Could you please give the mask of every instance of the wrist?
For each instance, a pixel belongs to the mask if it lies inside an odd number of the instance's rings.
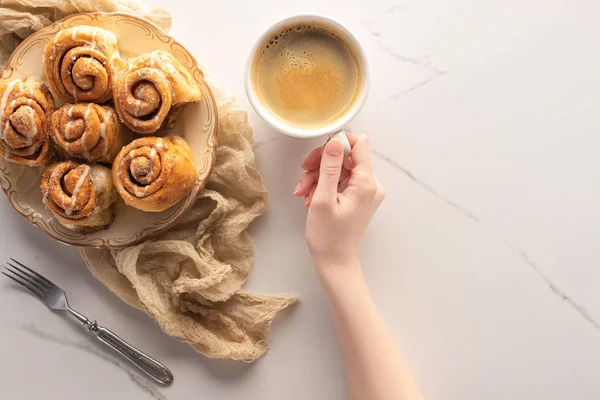
[[[327,288],[335,288],[337,284],[344,284],[344,282],[358,281],[363,280],[362,268],[358,258],[353,258],[346,261],[315,263],[315,267],[322,284]]]
[[[360,262],[356,261],[352,268],[344,268],[337,270],[332,270],[324,271],[319,273],[320,278],[330,303],[334,309],[347,309],[349,306],[352,310],[357,303],[363,303],[369,297],[369,291],[360,266]]]

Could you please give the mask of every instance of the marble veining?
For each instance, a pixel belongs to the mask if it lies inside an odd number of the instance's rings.
[[[525,250],[517,245],[512,244],[498,233],[483,223],[480,217],[476,216],[475,214],[459,204],[447,198],[429,184],[418,178],[410,171],[389,157],[377,150],[373,148],[373,154],[383,161],[404,174],[412,181],[423,189],[449,206],[455,209],[463,215],[476,223],[481,224],[493,235],[498,238],[505,244],[506,244],[513,253],[530,267],[544,282],[552,292],[572,308],[584,319],[594,327],[600,330],[600,324],[590,314],[584,306],[577,303],[566,293],[561,289],[546,276],[538,266],[529,256]]]
[[[372,23],[368,21],[362,21],[364,27],[372,36],[376,38],[379,48],[393,58],[400,62],[408,63],[414,65],[423,65],[427,68],[431,68],[431,64],[429,55],[425,55],[424,57],[420,58],[411,57],[404,55],[400,53],[392,47],[384,44],[382,38],[382,33],[374,28],[372,27]]]
[[[399,163],[375,148],[372,148],[373,155],[404,175],[421,188],[448,206],[454,209],[467,218],[478,224],[480,224],[491,234],[507,246],[514,255],[520,259],[536,273],[553,293],[579,314],[582,318],[588,322],[595,328],[600,330],[600,323],[593,318],[584,306],[579,304],[573,300],[571,296],[566,293],[547,277],[537,265],[529,256],[525,250],[517,245],[512,244],[505,238],[482,221],[482,219],[474,213],[463,206],[445,196],[429,184],[418,177]],[[283,135],[269,137],[268,139],[255,143],[255,149],[274,144],[289,138]]]
[[[127,374],[133,383],[141,388],[145,393],[149,394],[151,398],[158,400],[169,400],[156,387],[156,385],[143,377],[139,376],[127,362],[121,358],[114,357],[108,354],[111,350],[107,348],[105,352],[95,348],[92,344],[88,344],[62,337],[56,336],[44,331],[32,323],[28,323],[17,326],[18,330],[32,335],[43,340],[89,353],[102,359],[122,370]],[[82,332],[82,335],[86,334]]]
[[[545,275],[534,261],[532,261],[526,251],[518,246],[510,245],[510,249],[525,262],[528,266],[532,268],[547,285],[554,294],[560,298],[577,312],[596,329],[600,330],[600,323],[594,319],[583,305],[577,303],[566,293],[561,289]]]
[[[428,84],[434,80],[448,73],[448,71],[435,71],[434,75],[422,81],[421,81],[414,85],[394,95],[390,96],[389,100],[397,100],[414,91]]]
[[[427,54],[420,58],[410,57],[402,54],[392,47],[384,44],[381,32],[373,27],[373,23],[368,21],[362,20],[363,27],[376,39],[379,48],[397,61],[410,64],[413,66],[417,66],[431,72],[432,75],[425,79],[417,82],[405,89],[389,97],[390,100],[397,100],[411,92],[412,92],[449,73],[449,71],[441,69],[434,65],[431,60],[431,55]],[[390,9],[396,11],[394,10],[402,9],[397,6]]]
[[[387,198],[371,222],[361,254],[372,295],[428,399],[463,400],[600,399],[600,340],[600,247],[596,246],[600,231],[600,166],[595,149],[600,148],[598,109],[600,46],[598,41],[600,2],[502,2],[471,0],[456,2],[404,0],[282,3],[271,0],[202,2],[143,0],[144,5],[166,7],[173,15],[171,34],[207,67],[214,83],[236,97],[248,110],[253,127],[257,165],[269,193],[268,211],[251,225],[249,232],[256,246],[256,259],[246,289],[256,292],[297,294],[304,302],[284,323],[275,323],[270,336],[270,353],[251,365],[207,359],[161,332],[147,316],[131,309],[90,276],[76,249],[59,245],[14,212],[5,196],[1,196],[0,262],[14,256],[61,283],[74,304],[143,348],[157,350],[152,356],[167,364],[176,375],[172,388],[157,387],[130,364],[82,333],[71,331],[33,299],[21,300],[25,294],[0,278],[0,374],[3,378],[0,398],[76,398],[85,392],[90,400],[133,398],[192,400],[200,399],[325,400],[347,399],[344,370],[326,298],[313,271],[304,238],[306,209],[291,193],[301,172],[298,164],[314,146],[322,145],[326,139],[301,140],[281,135],[268,127],[249,107],[244,88],[243,67],[252,42],[272,21],[311,9],[340,20],[358,35],[372,63],[371,89],[366,106],[348,128],[370,134],[376,173],[386,188]],[[39,350],[65,363],[91,361],[81,368],[69,368],[71,377],[65,380],[63,370],[36,369],[36,375],[23,373]],[[103,374],[118,378],[115,383],[102,381]]]
[[[374,155],[394,168],[401,172],[420,187],[445,203],[449,206],[457,210],[466,217],[478,223],[481,222],[480,218],[459,204],[445,197],[430,185],[417,177],[407,169],[391,158],[387,156],[373,147],[372,151]]]
[[[482,219],[474,213],[463,206],[445,196],[429,184],[418,177],[399,163],[375,148],[372,148],[373,155],[404,175],[421,188],[448,206],[454,209],[467,218],[478,224],[480,224],[491,234],[499,240],[510,249],[512,253],[520,259],[536,273],[554,294],[562,300],[573,309],[584,319],[597,329],[600,329],[600,324],[590,314],[583,305],[581,305],[574,301],[571,296],[566,293],[548,278],[541,270],[536,263],[532,261],[526,251],[517,245],[512,244],[505,238],[482,221]],[[280,135],[255,143],[255,149],[274,144],[289,138],[283,135]]]
[[[393,5],[384,11],[385,14],[391,14],[398,11],[411,14],[415,12],[415,10],[409,7],[404,6],[400,5]]]

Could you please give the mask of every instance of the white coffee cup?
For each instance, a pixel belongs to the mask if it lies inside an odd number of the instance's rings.
[[[364,49],[357,37],[341,23],[332,18],[317,14],[310,13],[297,15],[280,20],[265,30],[258,38],[251,50],[246,64],[245,87],[247,95],[252,106],[260,117],[275,129],[283,134],[299,138],[312,138],[325,135],[339,139],[343,146],[345,155],[349,155],[352,150],[343,127],[356,116],[365,103],[368,94],[370,82],[369,71],[369,63]],[[283,119],[279,118],[261,101],[256,92],[252,74],[252,66],[258,52],[262,51],[262,47],[267,40],[287,28],[300,25],[319,27],[335,34],[348,45],[357,58],[362,75],[361,86],[357,89],[359,93],[352,106],[332,122],[326,125],[315,128],[300,128],[286,123]]]

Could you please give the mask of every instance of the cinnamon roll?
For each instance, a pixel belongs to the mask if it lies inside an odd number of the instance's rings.
[[[114,97],[115,107],[123,123],[133,131],[142,134],[151,134],[162,128],[169,128],[173,126],[177,117],[187,103],[200,101],[202,96],[200,88],[197,82],[186,68],[169,53],[158,50],[129,60],[128,64],[117,76],[114,87]]]
[[[108,101],[112,96],[112,91],[116,70],[124,66],[119,54],[116,36],[111,32],[97,27],[87,26],[76,26],[60,31],[45,47],[43,57],[44,68],[51,90],[58,96],[67,102],[89,102],[102,103]]]
[[[110,170],[98,164],[91,165],[83,164],[73,161],[66,161],[50,165],[43,173],[41,184],[43,201],[46,206],[63,226],[73,230],[84,232],[93,232],[109,226],[114,217],[111,206],[119,199],[112,182]]]
[[[115,159],[112,168],[113,181],[118,192],[128,205],[142,211],[157,212],[164,211],[184,198],[191,190],[196,181],[197,175],[197,169],[194,163],[189,146],[185,140],[177,136],[172,136],[165,138],[150,137],[137,139],[122,149]]]
[[[23,80],[19,79],[0,82],[0,115],[1,119],[0,134],[0,154],[8,161],[29,166],[38,166],[47,164],[55,153],[49,139],[49,133],[50,119],[55,106],[54,99],[47,86],[37,78],[30,76]]]
[[[74,158],[91,162],[112,162],[122,147],[131,140],[131,135],[127,130],[122,128],[115,112],[111,108],[91,103],[80,103],[78,104],[66,104],[53,113],[52,120],[51,138],[54,142],[64,153],[67,158]]]

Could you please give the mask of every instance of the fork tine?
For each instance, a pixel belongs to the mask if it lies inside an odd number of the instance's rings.
[[[43,300],[43,296],[38,292],[39,291],[32,286],[31,286],[12,276],[7,274],[4,271],[0,271],[0,273],[4,275],[12,280],[17,283],[24,287],[37,297],[38,299]]]
[[[14,270],[7,267],[5,269],[13,274],[18,276],[25,281],[31,285],[32,285],[37,289],[45,296],[49,290],[43,286],[38,282],[37,282],[35,278],[30,276],[26,273],[20,269],[9,262],[7,264],[13,268]]]
[[[28,271],[32,273],[36,276],[44,283],[48,286],[49,289],[56,285],[54,284],[43,276],[31,269],[26,266],[13,258],[9,258],[11,260]]]

